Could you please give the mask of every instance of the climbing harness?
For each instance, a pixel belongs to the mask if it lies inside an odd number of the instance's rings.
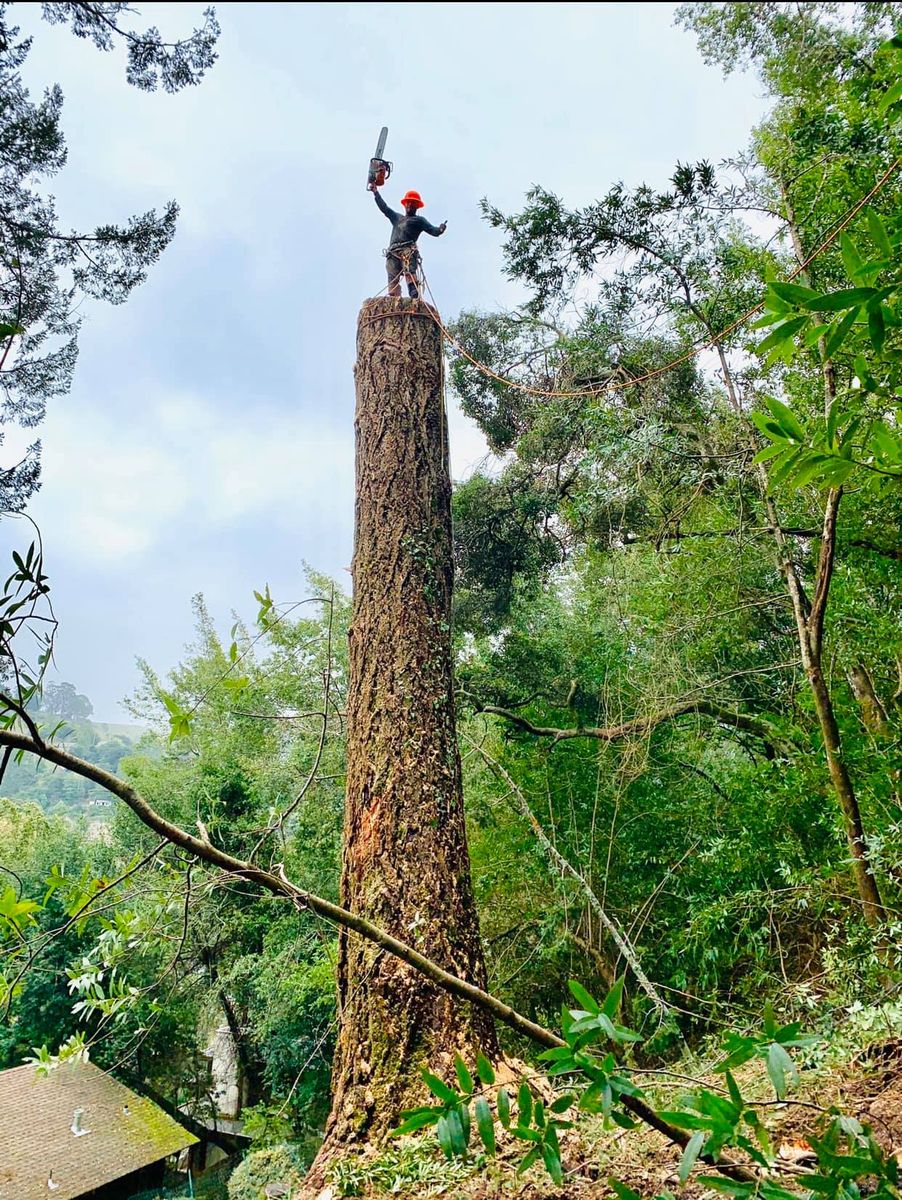
[[[425,281],[421,271],[422,258],[417,247],[413,242],[387,247],[383,252],[388,270],[389,260],[394,259],[400,263],[400,269],[396,275],[391,276],[388,286],[396,283],[399,287],[402,274],[408,279],[413,278],[418,297],[422,291]]]

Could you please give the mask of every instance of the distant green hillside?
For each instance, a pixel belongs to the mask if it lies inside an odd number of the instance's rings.
[[[148,727],[132,724],[114,724],[90,721],[88,723],[93,731],[102,739],[110,739],[118,737],[123,737],[133,744],[148,731]]]
[[[36,758],[17,763],[10,761],[0,787],[0,795],[16,801],[30,801],[38,803],[47,813],[84,814],[94,819],[102,818],[111,810],[113,802],[107,792],[86,780],[49,766]],[[114,773],[118,771],[121,759],[134,752],[136,745],[147,730],[140,725],[96,723],[84,719],[67,721],[54,740],[81,757]],[[51,730],[59,719],[52,714],[42,712],[35,714],[44,730]]]

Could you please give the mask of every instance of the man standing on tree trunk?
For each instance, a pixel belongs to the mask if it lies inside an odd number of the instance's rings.
[[[441,236],[447,228],[447,221],[436,227],[418,214],[418,210],[424,207],[424,203],[418,191],[408,191],[401,201],[404,211],[400,213],[393,210],[383,200],[374,185],[373,193],[378,207],[393,225],[389,246],[385,251],[389,296],[400,297],[400,277],[403,272],[407,281],[409,296],[416,299],[419,295],[416,278],[416,272],[420,263],[416,242],[421,233],[425,232],[435,237]]]

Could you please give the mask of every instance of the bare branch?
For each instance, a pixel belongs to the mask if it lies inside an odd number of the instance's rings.
[[[816,578],[815,588],[808,620],[812,656],[816,659],[820,658],[823,639],[823,627],[832,576],[835,563],[836,529],[838,512],[843,492],[841,487],[830,489],[825,507],[821,540],[821,549]]]
[[[685,700],[645,717],[638,717],[616,726],[604,727],[579,726],[572,728],[561,728],[538,726],[518,714],[497,706],[484,706],[482,712],[500,716],[516,727],[535,736],[552,738],[555,743],[574,738],[590,738],[609,743],[624,740],[628,738],[647,735],[664,722],[692,714],[710,717],[722,725],[748,733],[760,739],[774,752],[786,756],[791,755],[795,749],[789,739],[772,724],[764,719],[733,711],[706,699]]]
[[[505,784],[516,801],[521,814],[526,818],[547,856],[563,874],[569,876],[578,884],[589,907],[606,930],[632,971],[639,985],[662,1015],[668,1015],[670,1010],[643,970],[635,950],[624,933],[607,913],[585,877],[561,854],[548,837],[529,805],[522,791],[502,765],[484,750],[481,745],[466,734],[461,734],[463,738],[483,759],[495,775]]]

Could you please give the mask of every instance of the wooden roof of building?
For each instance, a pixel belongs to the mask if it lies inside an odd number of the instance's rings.
[[[188,1147],[199,1140],[151,1102],[135,1093],[90,1062],[69,1062],[41,1075],[32,1064],[0,1071],[0,1200],[71,1200]],[[81,1109],[81,1135],[72,1132],[75,1110]]]

